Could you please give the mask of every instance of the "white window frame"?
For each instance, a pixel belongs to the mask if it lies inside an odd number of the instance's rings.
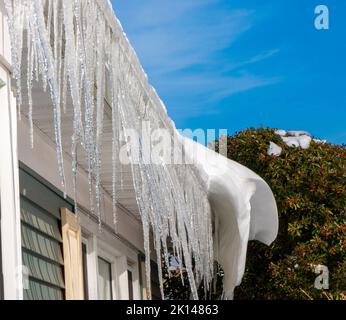
[[[90,237],[85,236],[82,229],[82,245],[85,245],[86,249],[86,266],[87,274],[85,275],[83,274],[83,277],[87,276],[87,288],[83,288],[85,289],[83,290],[88,292],[88,300],[90,300],[90,294],[92,294],[90,291],[90,286],[89,281],[93,281],[91,277],[90,278],[90,274],[89,265],[91,268],[91,263],[89,262],[90,258],[89,253],[90,253],[89,244],[89,239]],[[84,265],[83,267],[83,271],[84,273]],[[84,300],[86,300],[86,297],[84,297]],[[85,285],[84,282],[83,285]]]
[[[102,248],[98,247],[98,252],[97,259],[101,258],[107,262],[111,265],[111,284],[112,296],[112,300],[118,300],[119,296],[118,287],[117,266],[117,257],[115,256],[111,253],[107,251]],[[98,298],[100,298],[99,293],[98,294]],[[97,274],[98,276],[98,271]]]
[[[127,270],[131,272],[132,276],[132,288],[133,296],[133,300],[136,300],[135,290],[135,286],[136,270],[136,263],[132,261],[128,260],[127,265]],[[128,294],[129,292],[129,287],[128,289]]]
[[[88,225],[88,229],[86,229],[82,218],[82,242],[86,245],[87,257],[87,278],[88,286],[87,290],[89,300],[99,300],[98,281],[98,256],[111,264],[112,287],[112,300],[129,300],[128,276],[127,271],[128,270],[132,271],[133,300],[141,300],[141,292],[139,279],[138,258],[138,253],[128,247],[126,248],[123,243],[119,243],[114,237],[111,241],[107,234],[107,231],[97,234],[88,230],[89,229],[94,229],[95,226]],[[117,248],[122,248],[121,250]]]

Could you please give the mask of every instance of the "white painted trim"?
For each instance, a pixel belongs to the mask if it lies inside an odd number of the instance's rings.
[[[10,86],[11,80],[8,71],[0,67],[0,78],[7,84],[0,89],[0,148],[1,152],[0,163],[0,196],[2,217],[1,218],[1,231],[2,255],[4,286],[4,297],[6,300],[11,299],[23,299],[23,295],[21,243],[20,208],[19,183],[18,161],[17,150],[17,132],[16,101],[12,94]]]
[[[117,255],[109,252],[99,247],[98,248],[98,253],[97,258],[101,258],[110,263],[111,267],[111,278],[112,282],[111,283],[112,295],[112,299],[114,300],[118,300],[119,298],[119,286],[118,277],[117,270],[118,272],[117,259]],[[98,298],[100,298],[99,295]],[[98,272],[97,275],[98,277]],[[114,252],[115,253],[115,249]]]
[[[131,267],[129,267],[128,261],[137,261],[137,253],[126,252],[121,252],[102,240],[98,239],[97,256],[102,258],[111,263],[112,269],[112,290],[114,300],[128,300],[129,298],[128,277],[127,270],[131,269],[133,276],[133,287],[134,299],[139,300],[140,298],[140,290],[138,270],[138,266],[137,262],[133,262]]]
[[[138,259],[130,266],[128,266],[128,271],[129,269],[132,273],[132,277],[133,293],[133,300],[141,300],[141,291],[139,277],[139,270]]]
[[[83,282],[84,294],[87,290],[88,294],[88,299],[86,299],[86,296],[84,295],[84,300],[86,300],[90,300],[89,295],[89,274],[88,254],[89,248],[88,250],[89,243],[88,245],[88,240],[85,236],[82,229],[82,255],[85,255],[84,254],[83,249],[83,245],[85,245],[86,251],[85,256],[86,254],[86,266],[87,274],[84,274],[85,267],[84,264],[84,256],[83,257],[82,259],[83,263],[83,280],[87,277],[87,287],[85,287],[85,285],[84,280]]]
[[[7,71],[11,72],[11,60],[10,43],[10,39],[5,11],[5,7],[4,2],[3,0],[0,0],[0,65],[6,69],[7,69]]]
[[[121,256],[117,258],[117,274],[119,286],[118,285],[119,295],[119,300],[128,300],[129,298],[128,277],[128,268],[127,257],[125,256]]]
[[[138,252],[126,246],[118,239],[111,238],[107,231],[98,232],[97,225],[92,222],[86,223],[85,219],[82,219],[82,229],[83,241],[87,246],[88,293],[90,301],[99,299],[98,290],[98,257],[100,257],[107,261],[111,264],[112,278],[112,292],[114,300],[128,300],[128,287],[127,270],[130,268],[133,274],[133,287],[134,299],[138,300],[141,299],[140,292],[139,274],[138,267]],[[129,266],[129,261],[131,262],[131,266]]]
[[[10,75],[11,69],[10,40],[6,17],[5,16],[4,1],[0,0],[0,77],[2,80],[2,85],[0,89],[0,148],[1,152],[0,163],[0,186],[1,218],[1,236],[2,260],[4,295],[5,300],[23,300],[23,284],[21,244],[20,209],[19,182],[19,176],[17,146],[17,120],[16,101],[11,90],[11,79]]]
[[[97,243],[97,239],[96,235],[91,235],[86,239],[87,241],[87,268],[88,272],[87,276],[88,282],[88,292],[89,300],[97,300],[98,298],[98,262]]]

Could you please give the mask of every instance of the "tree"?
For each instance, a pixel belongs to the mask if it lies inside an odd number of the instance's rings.
[[[288,147],[276,133],[274,129],[258,128],[251,128],[227,137],[228,149],[228,157],[248,167],[261,176],[269,184],[277,201],[279,216],[279,232],[276,241],[269,247],[255,241],[249,242],[245,274],[242,283],[235,291],[235,299],[345,299],[346,277],[346,150],[345,145],[333,145],[329,143],[321,143],[313,140],[307,150],[299,147]],[[315,285],[317,275],[315,272],[318,265],[326,266],[329,271],[329,289],[318,289]],[[270,156],[266,153],[271,140],[282,148],[281,156]],[[167,282],[165,288],[169,291],[173,281],[175,288],[175,292],[179,292],[180,279],[176,278]],[[175,298],[174,293],[170,298]]]
[[[345,298],[346,278],[346,150],[344,145],[340,146],[312,141],[308,149],[289,147],[285,144],[275,130],[262,128],[257,129],[251,128],[240,132],[228,138],[228,157],[246,166],[264,178],[271,188],[277,201],[279,216],[279,232],[276,241],[269,247],[256,242],[250,242],[247,256],[246,271],[241,285],[235,290],[235,299],[306,299]],[[316,265],[323,265],[329,268],[329,290],[320,290],[315,288],[316,270]],[[268,146],[271,141],[283,148],[281,156],[271,156],[267,155]]]

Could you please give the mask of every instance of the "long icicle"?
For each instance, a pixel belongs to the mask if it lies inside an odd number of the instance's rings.
[[[58,105],[57,88],[56,76],[54,70],[54,65],[52,52],[49,39],[48,40],[46,29],[45,31],[44,17],[42,5],[39,0],[33,0],[33,23],[35,31],[34,33],[36,36],[36,40],[40,47],[40,52],[43,58],[45,74],[50,87],[51,96],[54,119],[54,125],[56,145],[58,162],[59,172],[61,178],[61,182],[64,194],[66,197],[66,183],[63,160],[62,142],[61,131],[61,122],[60,105]]]

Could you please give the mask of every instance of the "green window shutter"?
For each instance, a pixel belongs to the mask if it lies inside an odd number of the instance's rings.
[[[60,207],[71,207],[71,205],[50,189],[43,183],[21,168],[20,170],[21,212],[22,255],[23,263],[28,273],[28,281],[23,282],[28,286],[24,287],[24,300],[65,300],[64,262],[63,257]]]
[[[33,300],[55,300],[64,298],[64,283],[62,247],[61,236],[59,229],[60,221],[53,216],[50,216],[37,206],[33,205],[29,200],[22,196],[21,199],[21,217],[22,249],[23,265],[26,266],[29,273],[29,287],[24,289],[24,299]]]

